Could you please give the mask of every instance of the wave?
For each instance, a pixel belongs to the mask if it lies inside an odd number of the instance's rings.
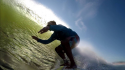
[[[46,45],[40,44],[35,41],[31,39],[31,35],[33,35],[37,36],[41,38],[47,39],[50,37],[51,33],[49,32],[43,35],[41,35],[37,34],[38,30],[45,25],[46,25],[46,20],[42,20],[44,19],[44,16],[40,16],[34,11],[29,8],[21,3],[18,3],[18,0],[0,0],[0,40],[0,69],[21,70],[48,70],[52,69],[55,70],[60,65],[61,61],[61,59],[59,59],[54,50],[54,48],[60,43],[56,41],[53,43]],[[74,57],[78,67],[83,68],[87,70],[125,70],[125,66],[123,65],[114,65],[107,62],[96,54],[96,53],[89,49],[86,52],[86,49],[82,49],[83,53],[78,51],[82,48],[77,48],[73,50]],[[37,23],[42,23],[39,25],[37,25]]]
[[[78,68],[82,68],[84,70],[125,70],[125,65],[121,64],[123,65],[115,65],[111,63],[106,62],[103,58],[99,57],[94,51],[88,48],[86,48],[82,49],[82,52],[81,49],[82,48],[77,47],[79,48],[76,48],[72,50],[76,64],[77,64]],[[60,60],[57,60],[57,62],[54,69],[51,70],[55,70],[57,68],[61,66],[59,66],[60,64]]]

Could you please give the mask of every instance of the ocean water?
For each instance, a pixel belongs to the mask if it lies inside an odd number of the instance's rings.
[[[60,43],[59,41],[55,41],[47,45],[39,43],[34,40],[33,40],[31,36],[36,36],[42,39],[48,39],[52,33],[52,32],[49,31],[49,32],[42,34],[38,34],[38,31],[44,27],[42,26],[45,26],[47,21],[42,18],[32,10],[21,3],[20,4],[19,0],[0,0],[0,69],[3,70],[56,70],[62,62],[61,58],[57,55],[55,51],[55,47],[59,45]],[[125,65],[114,65],[105,61],[105,60],[101,58],[96,54],[94,54],[92,50],[90,50],[82,49],[83,52],[79,52],[79,49],[81,48],[77,48],[73,50],[73,53],[75,61],[78,66],[79,67],[86,70],[125,70]],[[27,1],[31,1],[29,0],[24,0]]]
[[[41,28],[42,30],[42,22],[41,25],[37,24],[32,18],[36,19],[37,22],[37,15],[33,13],[33,11],[29,9],[22,5],[21,5],[14,0],[0,0],[0,68],[4,69],[21,70],[50,70],[54,66],[56,59],[57,61],[57,56],[54,50],[55,48],[59,43],[56,41],[55,41],[52,43],[46,45],[39,43],[34,40],[33,40],[31,36],[36,36],[42,39],[47,39],[50,37],[51,33],[52,32],[48,32],[44,34],[38,34],[38,32]],[[45,24],[44,22],[43,24]]]

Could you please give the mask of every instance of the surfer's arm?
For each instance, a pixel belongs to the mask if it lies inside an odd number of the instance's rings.
[[[44,43],[42,44],[47,44],[55,40],[54,36],[56,35],[52,34],[50,38],[47,40],[38,39],[37,42]]]
[[[38,33],[42,33],[40,34],[47,32],[48,31],[50,27],[48,26],[45,27],[38,32]]]

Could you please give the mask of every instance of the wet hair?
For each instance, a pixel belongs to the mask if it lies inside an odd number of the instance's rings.
[[[52,25],[56,25],[56,22],[54,21],[49,21],[47,25],[47,26]]]

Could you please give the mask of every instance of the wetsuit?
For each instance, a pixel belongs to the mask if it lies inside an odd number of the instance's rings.
[[[48,40],[41,40],[41,39],[39,39],[37,41],[43,43],[43,44],[47,44],[57,39],[58,40],[62,41],[66,39],[69,40],[70,48],[72,46],[73,40],[76,43],[79,42],[79,36],[77,35],[77,33],[70,29],[70,28],[68,28],[62,25],[50,25],[50,28],[49,29],[50,31],[54,31],[54,32]],[[68,39],[67,39],[68,38]],[[69,39],[70,39],[70,40]],[[73,48],[74,48],[74,47]]]

